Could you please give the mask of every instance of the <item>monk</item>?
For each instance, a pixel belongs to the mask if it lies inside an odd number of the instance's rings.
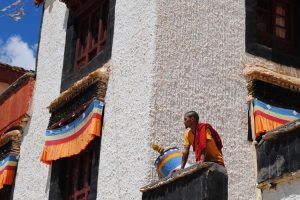
[[[190,111],[184,114],[184,123],[186,130],[184,134],[184,149],[182,159],[181,169],[184,169],[189,156],[190,146],[193,146],[193,150],[195,153],[195,158],[197,163],[210,162],[214,162],[224,166],[224,161],[221,149],[223,147],[221,139],[218,133],[212,127],[212,126],[206,123],[199,123],[199,115],[194,111]]]

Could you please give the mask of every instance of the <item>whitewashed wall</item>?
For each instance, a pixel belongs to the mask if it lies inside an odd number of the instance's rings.
[[[229,200],[240,199],[257,199],[255,187],[255,173],[254,166],[255,162],[251,145],[247,140],[247,106],[246,102],[247,94],[246,84],[244,78],[241,74],[243,68],[241,64],[245,53],[245,11],[244,2],[230,0],[220,1],[206,0],[202,1],[193,0],[169,1],[157,1],[157,11],[158,15],[156,35],[156,61],[151,109],[152,123],[152,140],[168,147],[177,146],[183,147],[183,115],[186,111],[195,110],[200,114],[200,120],[212,124],[221,135],[224,145],[223,151],[229,176]],[[157,156],[153,155],[152,160]]]
[[[299,77],[299,72],[286,67],[276,65],[245,53],[245,12],[244,1],[183,0],[179,1],[120,0],[116,2],[113,50],[110,62],[111,70],[107,93],[103,132],[101,147],[97,199],[120,200],[142,199],[139,188],[158,178],[152,165],[157,156],[151,149],[151,143],[159,143],[165,147],[182,146],[184,129],[183,122],[183,115],[186,111],[193,110],[199,112],[201,120],[212,124],[223,138],[225,162],[229,176],[229,200],[253,200],[259,198],[255,188],[256,183],[254,150],[247,140],[247,94],[246,83],[242,75],[243,63],[267,62],[269,68]],[[50,116],[46,106],[59,95],[60,80],[62,69],[67,19],[68,13],[64,4],[56,0],[46,1],[41,37],[36,86],[33,102],[33,113],[28,133],[23,140],[14,196],[14,199],[48,199],[49,167],[39,162],[39,157],[42,150],[44,133]],[[277,191],[263,192],[264,199],[298,199],[299,182],[290,185],[278,186]]]
[[[138,189],[149,182],[151,165],[147,162],[151,154],[150,143],[150,110],[152,79],[152,72],[154,67],[155,51],[155,1],[143,0],[123,0],[116,2],[115,15],[114,37],[111,64],[111,71],[106,98],[106,102],[103,133],[101,145],[100,162],[98,181],[98,199],[116,200],[119,199],[129,200],[134,199],[141,199],[141,194]]]
[[[300,180],[296,180],[298,181],[292,181],[287,183],[279,184],[275,187],[277,188],[272,190],[267,190],[263,191],[263,200],[299,200],[300,198]]]
[[[37,67],[37,75],[33,100],[32,105],[32,117],[29,126],[29,130],[25,135],[21,147],[20,159],[17,171],[14,194],[14,199],[19,200],[39,200],[48,199],[49,181],[49,166],[39,162],[44,142],[44,133],[48,124],[50,115],[46,107],[59,95],[65,43],[66,25],[67,20],[66,7],[65,5],[57,0],[46,1],[42,27],[40,44]]]

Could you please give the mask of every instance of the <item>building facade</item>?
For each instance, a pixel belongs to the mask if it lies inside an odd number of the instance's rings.
[[[255,99],[264,100],[268,105],[275,102],[275,106],[292,109],[296,112],[300,108],[297,102],[284,101],[281,106],[279,99],[284,95],[276,97],[269,94],[292,94],[296,98],[300,89],[299,51],[297,10],[299,6],[296,1],[229,1],[216,2],[211,0],[201,1],[119,1],[109,0],[105,1],[55,0],[45,0],[38,55],[36,85],[32,118],[28,133],[22,143],[19,165],[15,183],[14,199],[57,199],[65,197],[71,198],[83,191],[75,185],[71,193],[65,191],[61,178],[54,179],[59,170],[59,165],[48,166],[40,161],[45,141],[44,134],[47,129],[58,128],[67,124],[82,114],[91,98],[104,102],[102,130],[98,137],[100,141],[95,148],[99,150],[99,158],[96,164],[97,173],[90,172],[92,178],[84,191],[89,191],[92,199],[141,199],[140,188],[157,178],[153,164],[156,157],[150,146],[154,142],[166,147],[183,146],[183,116],[186,111],[195,110],[200,114],[200,120],[212,124],[220,134],[224,145],[223,152],[228,175],[228,200],[239,199],[296,199],[300,196],[299,189],[299,181],[285,182],[271,182],[272,178],[264,179],[271,186],[257,188],[260,162],[256,157],[256,135],[249,134],[248,105]],[[85,145],[79,155],[89,148]],[[279,173],[277,178],[287,174]],[[59,193],[59,197],[50,196]],[[98,88],[105,90],[102,94]]]
[[[0,127],[0,199],[6,200],[11,199],[13,195],[14,181],[19,159],[21,141],[26,135],[30,122],[31,112],[31,102],[33,94],[35,79],[34,73],[31,71],[27,71],[22,68],[0,63],[0,114],[1,118]]]

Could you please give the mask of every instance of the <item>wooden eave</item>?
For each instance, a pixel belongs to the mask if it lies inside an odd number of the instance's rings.
[[[48,107],[48,108],[51,114],[63,106],[78,95],[84,91],[93,84],[97,82],[100,82],[100,84],[106,85],[108,81],[109,75],[109,67],[105,66],[101,68],[96,70],[80,80],[75,83],[68,89],[62,93],[61,93],[59,97],[52,101]],[[104,97],[102,93],[102,97],[97,97],[104,102]]]
[[[22,132],[19,130],[13,130],[8,132],[7,132],[1,135],[0,138],[0,148],[2,147],[11,141],[12,141],[12,149],[10,149],[10,153],[17,155],[20,153],[20,147],[22,136]]]
[[[290,90],[300,92],[300,78],[295,77],[284,74],[279,73],[266,68],[263,66],[257,65],[253,65],[255,66],[249,65],[251,66],[246,66],[243,72],[244,76],[245,76],[249,86],[248,89],[251,94],[251,89],[252,81],[254,80],[258,80],[262,81],[279,86]]]
[[[59,0],[62,2],[66,4],[67,8],[71,10],[73,14],[77,16],[82,14],[82,11],[85,10],[93,5],[95,1],[101,1],[99,0],[66,0]],[[34,0],[34,2],[36,6],[40,6],[43,2],[44,4],[44,0]]]
[[[1,104],[8,98],[16,92],[14,91],[16,91],[24,85],[31,79],[35,79],[35,74],[31,72],[28,72],[26,73],[14,82],[5,90],[1,93],[0,94],[0,104]]]
[[[0,82],[2,82],[10,84],[17,80],[19,78],[23,75],[28,72],[32,72],[33,74],[33,71],[25,70],[24,68],[8,65],[9,64],[0,63]]]

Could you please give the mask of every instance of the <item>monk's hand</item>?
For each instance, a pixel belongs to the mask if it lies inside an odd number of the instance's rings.
[[[182,169],[180,168],[178,169],[176,169],[171,172],[171,176],[174,176],[176,174],[181,174],[182,173]]]
[[[199,164],[203,164],[204,162],[204,160],[200,160],[195,163]]]
[[[201,154],[200,159],[201,160],[197,161],[197,164],[203,164],[205,160],[205,158],[204,154]]]

